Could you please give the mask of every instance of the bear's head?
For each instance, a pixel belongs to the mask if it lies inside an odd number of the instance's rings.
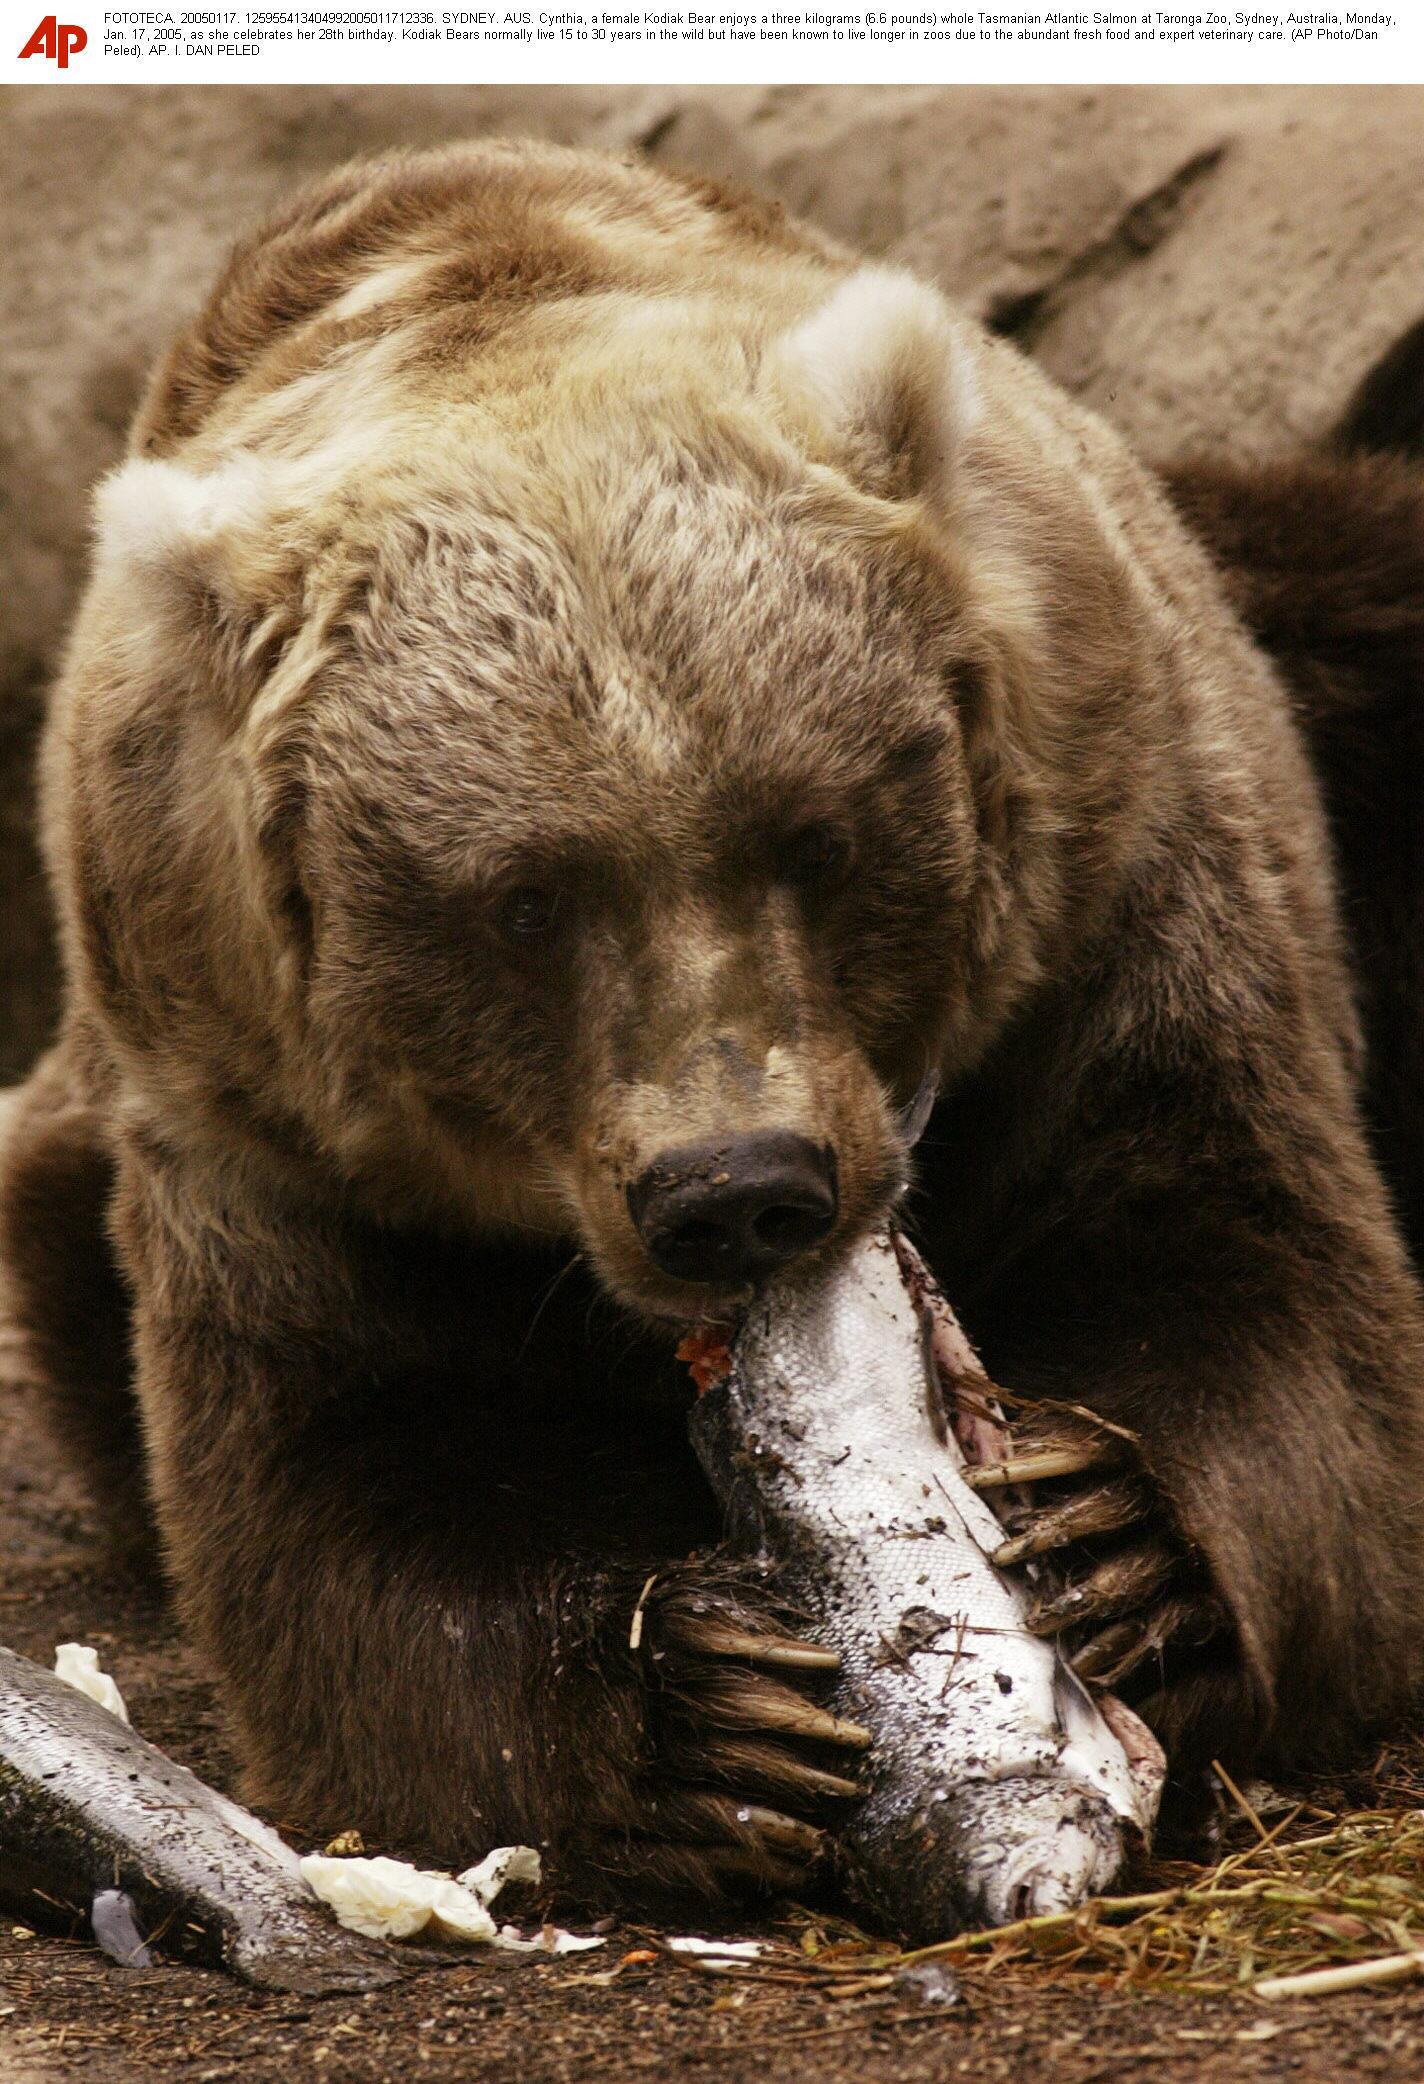
[[[761,1274],[861,1234],[901,1192],[925,1096],[942,1069],[972,1058],[1028,973],[1025,904],[1007,898],[1022,821],[1004,729],[1034,650],[1009,561],[963,550],[961,456],[975,412],[970,356],[940,300],[905,278],[866,270],[736,373],[660,343],[541,393],[537,414],[408,410],[306,454],[129,464],[103,497],[99,580],[111,772],[125,775],[92,819],[127,856],[105,887],[143,893],[118,926],[78,901],[81,941],[129,1071],[175,1109],[207,1052],[203,1105],[382,1203],[453,1221],[576,1236],[617,1296],[659,1320],[715,1316]]]

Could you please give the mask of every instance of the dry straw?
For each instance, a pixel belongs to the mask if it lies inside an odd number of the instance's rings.
[[[1214,1863],[1158,1862],[1140,1877],[1155,1884],[1135,1893],[1094,1900],[1074,1911],[1043,1916],[909,1950],[892,1949],[849,1926],[807,1916],[797,1943],[777,1947],[760,1962],[734,1971],[757,1979],[811,1982],[840,1997],[889,1988],[908,1966],[936,1960],[978,1980],[1070,1982],[1081,1978],[1123,1989],[1250,1993],[1267,2000],[1317,1996],[1424,1976],[1424,1741],[1411,1738],[1383,1750],[1370,1773],[1346,1787],[1313,1785],[1286,1804],[1273,1794],[1268,1824],[1257,1806],[1220,1768],[1226,1850]]]

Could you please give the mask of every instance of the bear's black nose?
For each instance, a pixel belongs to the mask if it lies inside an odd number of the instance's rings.
[[[770,1130],[676,1147],[661,1153],[627,1191],[630,1214],[652,1260],[663,1272],[685,1281],[737,1285],[764,1276],[818,1243],[832,1230],[839,1209],[835,1151],[786,1130]]]

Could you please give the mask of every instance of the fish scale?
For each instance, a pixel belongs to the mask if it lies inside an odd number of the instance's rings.
[[[701,1396],[692,1416],[693,1443],[737,1535],[775,1561],[780,1582],[843,1660],[832,1707],[872,1729],[866,1796],[838,1835],[852,1885],[863,1900],[906,1932],[931,1937],[1071,1906],[1108,1887],[1150,1827],[1160,1789],[1160,1755],[1146,1730],[1115,1703],[1117,1724],[1141,1733],[1136,1764],[1054,1648],[1027,1630],[1023,1581],[996,1569],[989,1558],[1004,1536],[990,1508],[963,1479],[964,1455],[945,1416],[926,1311],[937,1308],[969,1353],[941,1300],[917,1304],[907,1290],[895,1244],[884,1235],[866,1242],[833,1272],[794,1270],[769,1286],[740,1327],[729,1378]]]
[[[297,1860],[274,1831],[171,1759],[60,1677],[0,1647],[0,1905],[32,1918],[91,1919],[100,1943],[140,1961],[142,1927],[168,1950],[226,1967],[256,1986],[309,1994],[364,1991],[392,1981],[400,1971],[389,1951],[336,1926],[302,1878]]]

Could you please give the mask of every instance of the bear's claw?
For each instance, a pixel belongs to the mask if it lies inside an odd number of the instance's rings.
[[[964,1474],[992,1502],[1008,1536],[993,1556],[1000,1568],[1028,1565],[1036,1587],[1028,1622],[1036,1633],[1056,1638],[1079,1676],[1096,1689],[1115,1689],[1169,1650],[1198,1649],[1227,1627],[1225,1611],[1209,1586],[1201,1560],[1178,1530],[1169,1503],[1146,1470],[1131,1434],[1081,1407],[1056,1407],[1019,1401],[1003,1460]],[[1031,1496],[1013,1487],[1033,1483]]]
[[[661,1828],[670,1837],[696,1843],[724,1843],[755,1850],[757,1845],[798,1860],[815,1862],[825,1853],[826,1832],[784,1812],[754,1803],[739,1803],[734,1797],[709,1791],[679,1790],[652,1798],[649,1805]]]
[[[1078,1539],[1119,1532],[1145,1517],[1150,1502],[1142,1486],[1129,1478],[1086,1489],[1060,1502],[1032,1512],[1029,1527],[1001,1545],[991,1559],[1001,1568],[1050,1552]]]
[[[836,1672],[842,1661],[838,1652],[830,1647],[777,1636],[764,1635],[709,1618],[702,1618],[696,1644],[708,1654],[744,1658],[753,1663],[793,1670]]]
[[[1080,1440],[1057,1443],[1026,1439],[1015,1443],[1003,1460],[962,1469],[963,1479],[974,1491],[991,1494],[1018,1485],[1066,1478],[1115,1463],[1121,1457],[1114,1441]]]
[[[1037,1635],[1052,1636],[1085,1624],[1117,1619],[1127,1613],[1146,1607],[1168,1584],[1180,1560],[1169,1543],[1151,1538],[1139,1545],[1118,1550],[1093,1565],[1065,1589],[1049,1590],[1036,1598],[1029,1609],[1029,1626]]]
[[[835,1675],[838,1652],[796,1634],[798,1615],[779,1599],[766,1564],[715,1553],[663,1564],[645,1576],[628,1566],[597,1603],[605,1614],[608,1680],[637,1699],[637,1741],[626,1775],[606,1779],[596,1815],[587,1812],[557,1849],[557,1884],[580,1899],[606,1901],[611,1890],[644,1904],[652,1897],[718,1899],[758,1892],[795,1893],[806,1890],[829,1852],[828,1810],[863,1793],[855,1781],[832,1769],[839,1758],[869,1745],[869,1731],[828,1711],[813,1696],[817,1683]]]
[[[860,1797],[864,1791],[856,1781],[809,1762],[787,1746],[728,1735],[721,1737],[710,1735],[672,1747],[670,1758],[689,1778],[696,1777],[723,1786],[758,1789],[768,1798],[811,1805]]]
[[[1199,1647],[1221,1632],[1225,1622],[1224,1612],[1212,1596],[1184,1594],[1162,1599],[1142,1613],[1110,1625],[1083,1643],[1071,1656],[1077,1674],[1094,1687],[1113,1689],[1120,1687],[1149,1658],[1160,1657],[1170,1643],[1183,1647]]]
[[[735,1670],[711,1674],[699,1688],[698,1708],[702,1716],[717,1728],[757,1730],[772,1734],[796,1737],[858,1751],[867,1749],[872,1735],[863,1725],[835,1716],[788,1687],[757,1674]]]

